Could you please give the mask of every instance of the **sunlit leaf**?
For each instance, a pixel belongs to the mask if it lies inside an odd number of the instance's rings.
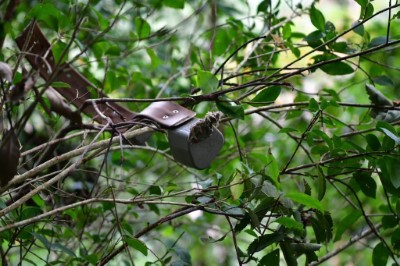
[[[217,78],[211,73],[207,71],[199,70],[197,72],[197,86],[201,89],[203,93],[209,93],[213,92],[217,89],[219,82]]]
[[[125,236],[125,241],[128,245],[141,253],[146,256],[147,256],[148,252],[148,249],[145,243],[142,241],[136,238],[131,237],[127,236]]]
[[[304,229],[302,224],[298,222],[291,218],[287,217],[281,217],[274,221],[274,222],[278,223],[285,227],[289,229],[292,229],[302,231]]]
[[[67,45],[65,42],[58,40],[57,40],[55,44],[52,47],[52,52],[54,56],[54,59],[55,63],[60,63],[58,64],[64,63],[68,61],[68,52],[66,51],[67,47]]]
[[[137,17],[136,16],[135,21],[136,32],[140,39],[141,38],[145,38],[149,36],[151,32],[151,28],[148,22],[145,20],[139,17]]]
[[[177,9],[183,9],[185,5],[185,0],[163,0],[162,4],[163,3],[166,6]]]
[[[322,212],[324,212],[324,209],[321,203],[316,199],[308,195],[302,193],[296,192],[290,192],[286,194],[286,198],[287,197],[296,202],[312,208],[314,208]]]
[[[244,119],[244,109],[242,106],[235,103],[225,97],[219,97],[220,100],[216,102],[218,109],[226,115],[235,118]]]
[[[51,85],[52,87],[57,88],[70,88],[71,86],[70,84],[63,82],[53,82]]]
[[[237,174],[232,181],[230,185],[230,188],[232,196],[233,199],[236,200],[240,198],[244,190],[244,187],[243,180],[240,174]]]
[[[282,36],[284,40],[286,40],[290,38],[292,33],[291,26],[289,23],[286,23],[282,29],[282,35],[284,36]]]
[[[261,91],[251,100],[250,104],[253,106],[260,106],[272,104],[278,97],[279,96],[281,91],[281,87],[279,86],[272,86]]]

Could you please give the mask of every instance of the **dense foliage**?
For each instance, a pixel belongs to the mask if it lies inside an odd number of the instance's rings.
[[[219,0],[73,1],[6,1],[1,1],[0,62],[0,252],[3,265],[207,265],[345,265],[400,265],[400,149],[398,96],[400,52],[399,1],[345,0],[340,1],[242,0]],[[14,40],[32,21],[36,21],[50,41],[56,64],[69,63],[112,99],[122,99],[120,104],[138,113],[155,100],[175,101],[197,112],[200,118],[210,111],[223,113],[219,126],[225,137],[224,146],[210,168],[196,171],[177,162],[171,157],[165,132],[157,130],[144,146],[130,145],[112,125],[102,126],[58,96],[48,92],[50,86],[70,88],[68,84],[42,79],[26,60]]]

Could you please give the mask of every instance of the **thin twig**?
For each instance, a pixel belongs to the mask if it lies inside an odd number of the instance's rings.
[[[361,232],[360,234],[353,237],[344,245],[327,254],[322,257],[320,257],[318,261],[311,262],[308,266],[314,266],[319,265],[323,263],[333,257],[339,254],[346,249],[355,243],[366,237],[367,237],[373,233],[373,229],[369,228],[368,229]],[[380,224],[376,226],[375,225],[374,230],[379,230],[382,226],[382,224]]]
[[[42,171],[62,161],[68,160],[83,154],[89,151],[106,148],[109,144],[109,139],[105,140],[94,143],[87,145],[75,150],[73,150],[62,155],[53,158],[20,175],[16,175],[5,187],[0,187],[0,193],[2,193],[8,189],[13,186],[21,183],[27,179],[32,177],[36,175]],[[129,139],[152,131],[153,130],[147,127],[146,128],[142,128],[132,131],[124,133],[124,136]],[[118,139],[114,139],[113,144],[118,142]]]

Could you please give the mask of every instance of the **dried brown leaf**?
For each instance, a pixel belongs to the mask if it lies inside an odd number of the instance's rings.
[[[20,153],[20,145],[17,136],[13,130],[9,130],[4,132],[2,140],[0,144],[0,186],[5,186],[17,173],[17,168],[19,163]]]

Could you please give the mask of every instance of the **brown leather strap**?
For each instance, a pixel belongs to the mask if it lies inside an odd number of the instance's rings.
[[[148,118],[155,121],[159,124],[166,128],[170,128],[173,127],[178,126],[193,118],[196,114],[196,113],[181,106],[173,102],[169,102],[163,101],[161,102],[154,102],[146,108],[139,114],[138,113],[137,118]]]
[[[85,104],[87,100],[95,98],[108,98],[105,94],[96,88],[94,85],[68,64],[62,64],[57,67],[51,48],[50,44],[35,21],[26,28],[20,36],[16,38],[17,44],[22,51],[25,52],[25,56],[34,69],[38,70],[42,78],[46,80],[51,79],[69,84],[72,88],[59,88],[53,86],[60,94],[77,107],[81,108],[85,105],[82,111],[92,117],[96,121],[103,124],[107,122],[97,113],[93,105],[89,104]],[[113,123],[126,122],[136,119],[148,118],[167,128],[178,126],[194,117],[195,113],[173,102],[157,102],[153,103],[142,112],[139,115],[125,108],[114,102],[104,103],[97,103],[98,109],[107,117],[111,118]]]

